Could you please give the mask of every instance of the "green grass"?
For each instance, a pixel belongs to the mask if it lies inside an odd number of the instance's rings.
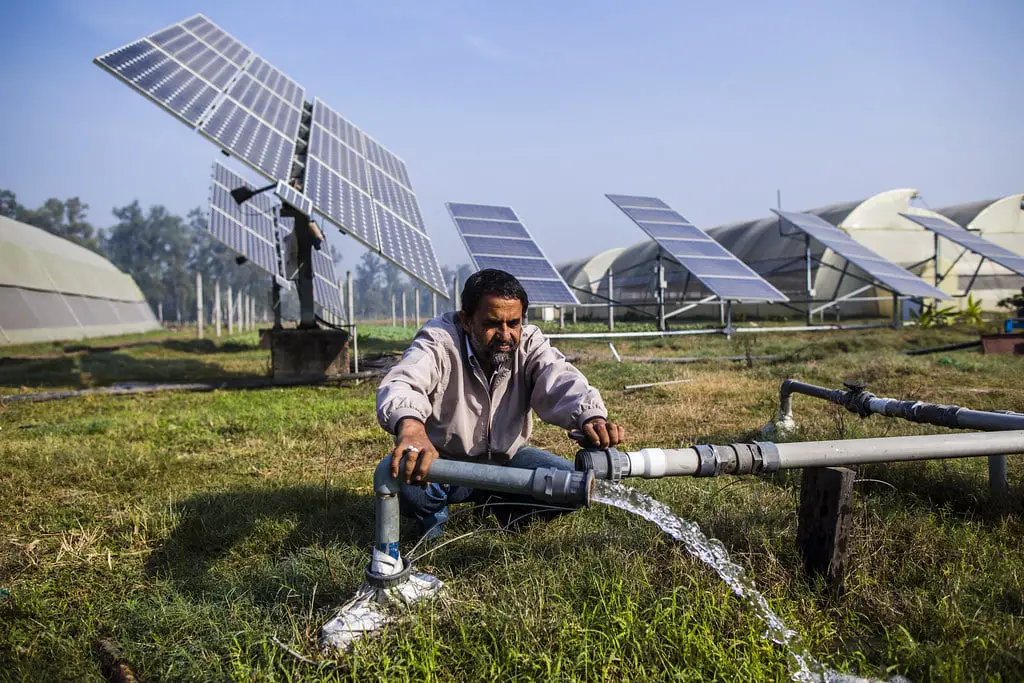
[[[448,584],[447,598],[418,607],[379,637],[318,668],[300,662],[270,642],[271,636],[313,659],[317,629],[358,587],[374,532],[370,474],[390,443],[373,418],[375,382],[339,386],[77,399],[0,407],[0,590],[0,675],[0,680],[101,680],[94,641],[111,636],[141,680],[783,680],[789,675],[784,652],[761,638],[762,628],[707,568],[640,518],[600,506],[513,534],[481,533],[439,549],[420,564]],[[985,459],[864,467],[857,483],[851,570],[845,592],[836,596],[804,574],[794,543],[800,475],[631,482],[721,539],[791,628],[800,632],[816,657],[837,670],[880,676],[898,672],[915,680],[1021,680],[1024,676],[1024,558],[1020,466],[1010,460],[1011,508],[1001,515],[988,504]],[[690,337],[614,342],[624,356],[781,355],[786,361],[684,365],[614,363],[605,343],[563,342],[627,429],[629,448],[749,440],[776,411],[778,384],[787,376],[836,387],[843,379],[863,378],[877,394],[995,409],[1024,409],[1024,370],[1016,358],[965,351],[908,358],[897,351],[971,339],[973,331],[954,329],[768,335],[742,338]],[[196,342],[183,333],[116,350],[66,351],[56,344],[4,350],[0,390],[11,393],[139,380],[183,380],[266,375],[267,356],[251,333],[219,342]],[[932,433],[943,430],[879,417],[863,420],[811,398],[794,398],[799,440]],[[411,328],[361,327],[360,349],[368,353],[399,351],[413,334]],[[534,443],[571,458],[574,449],[559,429],[542,426]],[[494,528],[494,522],[463,515],[452,521],[447,536]],[[690,377],[694,382],[627,394],[624,384]],[[90,348],[117,345],[99,339]]]

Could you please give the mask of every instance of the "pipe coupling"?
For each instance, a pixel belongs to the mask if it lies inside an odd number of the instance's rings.
[[[631,464],[628,455],[613,447],[605,449],[583,449],[577,452],[575,463],[575,469],[580,472],[593,471],[595,479],[617,481],[631,474]]]
[[[551,468],[540,468],[534,471],[531,494],[536,500],[558,503],[566,503],[584,505],[589,505],[591,494],[595,479],[594,470],[582,471],[559,470]]]
[[[405,583],[410,577],[413,567],[412,563],[406,558],[402,557],[403,569],[395,574],[383,574],[372,571],[372,564],[367,564],[364,575],[366,583],[371,586],[378,589],[387,589]]]

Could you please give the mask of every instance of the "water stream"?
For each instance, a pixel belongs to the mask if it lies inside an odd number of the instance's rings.
[[[763,595],[758,591],[752,578],[746,574],[744,568],[731,560],[725,547],[719,540],[707,537],[696,523],[677,517],[668,506],[638,491],[611,481],[597,481],[591,500],[619,508],[638,515],[656,524],[666,533],[682,543],[690,553],[712,568],[737,596],[741,598],[768,627],[764,637],[785,648],[791,663],[791,679],[800,683],[834,683],[866,680],[826,670],[810,653],[798,633],[788,628],[779,616],[771,609]]]

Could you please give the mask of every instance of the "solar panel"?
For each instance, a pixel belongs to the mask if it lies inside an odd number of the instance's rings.
[[[339,280],[336,274],[334,263],[328,254],[326,246],[323,250],[312,250],[312,266],[314,277],[314,301],[322,307],[333,312],[342,318],[346,318],[345,310],[340,295],[338,284]]]
[[[710,291],[721,299],[743,301],[789,301],[787,297],[721,245],[658,198],[652,197],[608,194],[608,198],[654,240],[676,261],[685,268]]]
[[[450,214],[477,269],[496,268],[512,274],[519,280],[532,303],[543,304],[579,304],[578,300],[548,260],[513,210],[509,207],[458,203],[447,203]]]
[[[313,209],[312,201],[299,191],[280,181],[278,181],[275,191],[275,195],[282,201],[290,205],[302,213],[307,216],[311,216]]]
[[[930,285],[919,277],[886,259],[855,241],[843,231],[815,215],[771,209],[778,215],[796,228],[863,270],[882,284],[901,296],[949,299],[949,295]]]
[[[210,213],[207,229],[216,239],[272,275],[280,275],[277,252],[277,240],[274,222],[275,216],[273,200],[265,195],[257,195],[240,206],[230,195],[230,190],[243,186],[253,189],[249,183],[219,163],[214,163],[211,180]]]
[[[1020,275],[1024,276],[1024,258],[1004,248],[985,239],[978,234],[967,230],[949,220],[933,216],[925,216],[909,214],[900,215],[935,233],[951,241]]]
[[[200,13],[95,59],[98,64],[259,173],[279,182],[276,195],[309,216],[314,211],[446,297],[447,290],[403,160],[320,101],[314,98],[311,121],[304,127],[305,89]],[[304,168],[301,188],[291,187],[296,168]],[[300,145],[308,154],[304,165],[295,157]]]

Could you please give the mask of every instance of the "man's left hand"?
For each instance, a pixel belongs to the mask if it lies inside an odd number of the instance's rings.
[[[622,427],[601,417],[597,417],[589,420],[583,425],[583,431],[592,446],[603,448],[608,448],[622,443],[625,437],[625,432]]]

